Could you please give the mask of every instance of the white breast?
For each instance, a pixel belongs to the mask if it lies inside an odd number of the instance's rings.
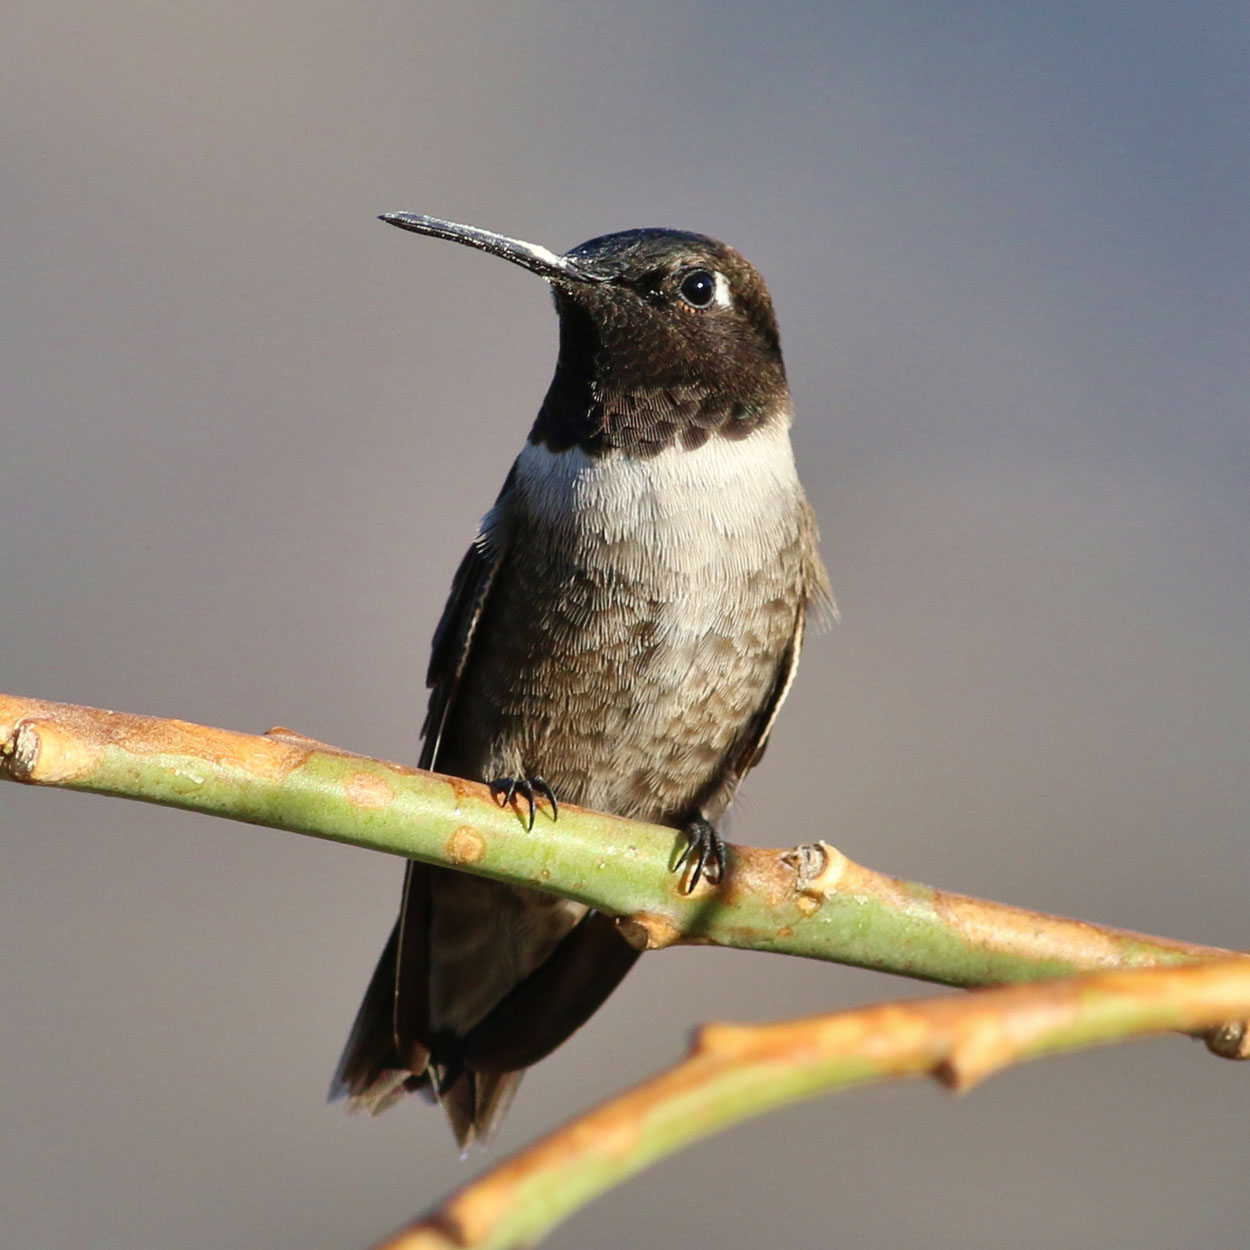
[[[530,513],[554,526],[569,524],[591,529],[604,540],[651,538],[664,547],[675,542],[740,541],[751,545],[761,530],[774,533],[779,512],[786,512],[801,495],[787,426],[777,421],[739,440],[714,435],[696,449],[671,447],[649,457],[612,451],[593,457],[576,447],[555,453],[540,445],[528,444],[518,459],[516,485]]]
[[[516,487],[527,511],[574,553],[593,553],[596,564],[606,559],[638,593],[653,587],[656,598],[667,602],[666,625],[680,633],[700,634],[724,616],[727,595],[775,557],[800,524],[801,493],[787,425],[776,421],[740,440],[713,435],[698,449],[670,448],[648,457],[612,451],[593,458],[578,448],[555,453],[540,445],[528,444],[517,461]],[[673,595],[676,586],[690,592]]]

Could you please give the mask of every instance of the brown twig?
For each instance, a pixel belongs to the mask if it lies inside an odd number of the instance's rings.
[[[893,1005],[791,1023],[747,1028],[708,1026],[686,1061],[571,1125],[491,1172],[386,1246],[391,1250],[430,1246],[502,1247],[528,1244],[582,1202],[682,1144],[766,1108],[817,1092],[889,1076],[930,1072],[960,1089],[1007,1063],[1046,1051],[1166,1029],[1205,1030],[1211,1050],[1240,1059],[1250,1050],[1244,1018],[1250,1014],[1250,958],[963,897],[875,873],[820,841],[781,851],[731,847],[724,884],[685,893],[670,867],[679,838],[674,831],[565,807],[537,838],[483,786],[349,754],[283,729],[257,736],[158,719],[0,695],[0,778],[154,802],[342,841],[557,892],[619,916],[622,931],[641,947],[701,942],[817,957],[963,986],[1029,981],[1090,969],[1139,969]]]
[[[1008,1065],[1050,1053],[1171,1030],[1206,1030],[1228,1017],[1250,1015],[1250,960],[1231,959],[1183,968],[1106,972],[1075,978],[887,1004],[787,1022],[755,1026],[708,1025],[698,1033],[688,1057],[670,1069],[580,1117],[471,1182],[419,1222],[377,1245],[376,1250],[493,1250],[532,1245],[553,1226],[606,1189],[684,1145],[765,1110],[816,1094],[895,1077],[930,1074],[952,1089],[963,1090]]]

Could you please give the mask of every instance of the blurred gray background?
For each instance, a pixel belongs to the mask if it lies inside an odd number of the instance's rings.
[[[646,224],[693,228],[733,242],[764,271],[777,303],[797,407],[796,443],[844,620],[812,643],[768,757],[735,811],[734,838],[765,845],[825,837],[869,865],[952,889],[1210,943],[1245,946],[1250,733],[1249,20],[1245,4],[526,3],[15,3],[7,6],[0,97],[0,689],[258,731],[275,723],[388,759],[416,758],[427,647],[453,568],[521,442],[551,373],[556,325],[543,284],[499,261],[385,228],[375,214],[405,208],[465,220],[563,249],[599,233]],[[904,982],[829,966],[702,949],[649,956],[587,1029],[529,1076],[492,1155],[460,1162],[442,1117],[415,1100],[372,1122],[323,1104],[324,1090],[398,900],[401,865],[383,856],[139,805],[6,786],[0,792],[0,1238],[3,1247],[362,1247],[542,1130],[674,1059],[698,1020],[774,1018],[920,991]],[[1250,1204],[1243,1163],[1250,1071],[1172,1038],[1013,1070],[960,1100],[918,1083],[816,1102],[742,1127],[640,1176],[560,1229],[553,1247],[842,1245],[985,1247],[1243,1245]]]

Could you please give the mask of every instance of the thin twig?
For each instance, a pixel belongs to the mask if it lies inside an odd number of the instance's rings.
[[[802,1098],[894,1077],[929,1075],[960,1091],[1006,1066],[1046,1054],[1167,1031],[1208,1029],[1225,1017],[1250,1015],[1250,960],[1232,959],[1198,966],[1125,971],[880,1005],[794,1021],[754,1026],[709,1025],[698,1032],[688,1059],[578,1118],[474,1180],[416,1224],[379,1244],[374,1250],[495,1250],[532,1245],[556,1224],[612,1186],[685,1145],[759,1113]]]
[[[929,1072],[961,1089],[1007,1063],[1050,1051],[1162,1030],[1204,1030],[1215,1053],[1244,1059],[1250,1049],[1250,957],[982,902],[874,873],[820,841],[781,851],[730,847],[725,881],[685,894],[670,867],[683,840],[672,830],[561,806],[560,817],[529,832],[521,813],[499,806],[484,786],[353,755],[282,729],[258,736],[0,694],[0,777],[169,805],[382,850],[559,893],[618,916],[623,933],[641,947],[700,942],[811,956],[962,986],[1029,981],[1098,968],[1101,975],[872,1008],[786,1024],[753,1027],[711,1026],[701,1031],[689,1059],[500,1165],[385,1248],[525,1246],[605,1188],[698,1137],[792,1099],[885,1077]]]

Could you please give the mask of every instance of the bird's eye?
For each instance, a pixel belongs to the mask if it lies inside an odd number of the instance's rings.
[[[679,292],[685,302],[694,308],[704,308],[712,303],[717,293],[716,275],[704,269],[697,269],[686,274],[680,283]]]

